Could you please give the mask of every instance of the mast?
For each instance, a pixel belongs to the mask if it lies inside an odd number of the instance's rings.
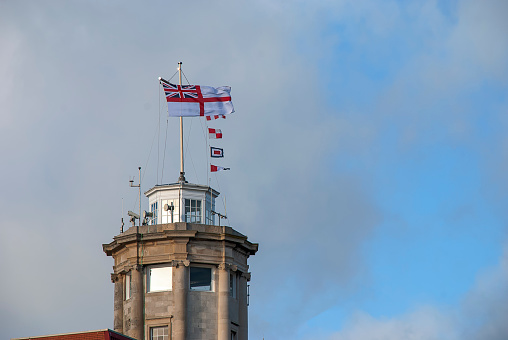
[[[180,166],[180,171],[179,182],[184,183],[185,183],[185,179],[184,174],[185,174],[184,169],[184,164],[183,143],[183,118],[184,117],[180,116]],[[181,89],[182,83],[182,62],[178,62],[179,82],[179,86]]]

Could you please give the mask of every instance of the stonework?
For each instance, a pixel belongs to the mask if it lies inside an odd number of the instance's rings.
[[[179,222],[174,223],[132,227],[114,238],[113,242],[102,245],[106,255],[114,257],[112,280],[114,284],[114,330],[139,340],[150,339],[150,329],[154,327],[167,327],[169,335],[168,339],[181,340],[230,340],[233,333],[239,339],[246,340],[248,335],[247,286],[250,276],[247,258],[257,252],[258,245],[249,242],[246,237],[230,227]],[[166,265],[172,268],[171,289],[148,292],[148,271],[156,265]],[[205,291],[191,290],[189,280],[191,267],[211,268],[211,288]],[[130,286],[126,291],[127,278],[130,274]],[[130,291],[131,297],[125,295]]]

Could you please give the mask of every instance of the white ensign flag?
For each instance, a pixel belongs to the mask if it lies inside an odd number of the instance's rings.
[[[176,85],[168,82],[161,78],[159,78],[161,84],[164,90],[168,106],[168,112],[169,116],[180,117],[190,117],[195,116],[218,117],[235,112],[233,106],[230,93],[231,89],[229,86],[215,87],[195,85]]]

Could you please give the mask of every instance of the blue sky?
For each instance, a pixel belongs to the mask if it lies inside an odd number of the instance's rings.
[[[126,210],[137,207],[136,195],[127,183],[143,166],[143,189],[176,180],[178,173],[177,123],[168,120],[168,148],[164,156],[157,124],[166,125],[157,77],[170,78],[180,60],[190,82],[205,85],[231,85],[236,114],[219,124],[225,135],[223,146],[231,171],[212,177],[212,183],[226,199],[229,224],[261,245],[258,254],[251,258],[250,339],[507,339],[508,300],[507,183],[508,163],[508,38],[507,3],[501,0],[425,1],[324,0],[320,1],[234,1],[178,3],[155,1],[143,5],[132,1],[51,1],[5,1],[0,4],[0,155],[3,161],[0,173],[5,182],[0,198],[3,214],[0,269],[13,278],[0,283],[0,337],[9,338],[113,327],[112,288],[109,278],[112,262],[99,247],[118,233],[122,198]],[[189,120],[186,124],[187,177],[191,182],[207,183],[201,121]],[[162,177],[161,159],[166,161]]]

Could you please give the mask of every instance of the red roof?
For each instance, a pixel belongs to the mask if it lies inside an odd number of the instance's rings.
[[[70,333],[59,334],[42,336],[38,336],[12,339],[13,340],[29,340],[33,339],[56,340],[137,340],[127,336],[109,329],[103,329],[105,330],[86,331],[82,332]]]

